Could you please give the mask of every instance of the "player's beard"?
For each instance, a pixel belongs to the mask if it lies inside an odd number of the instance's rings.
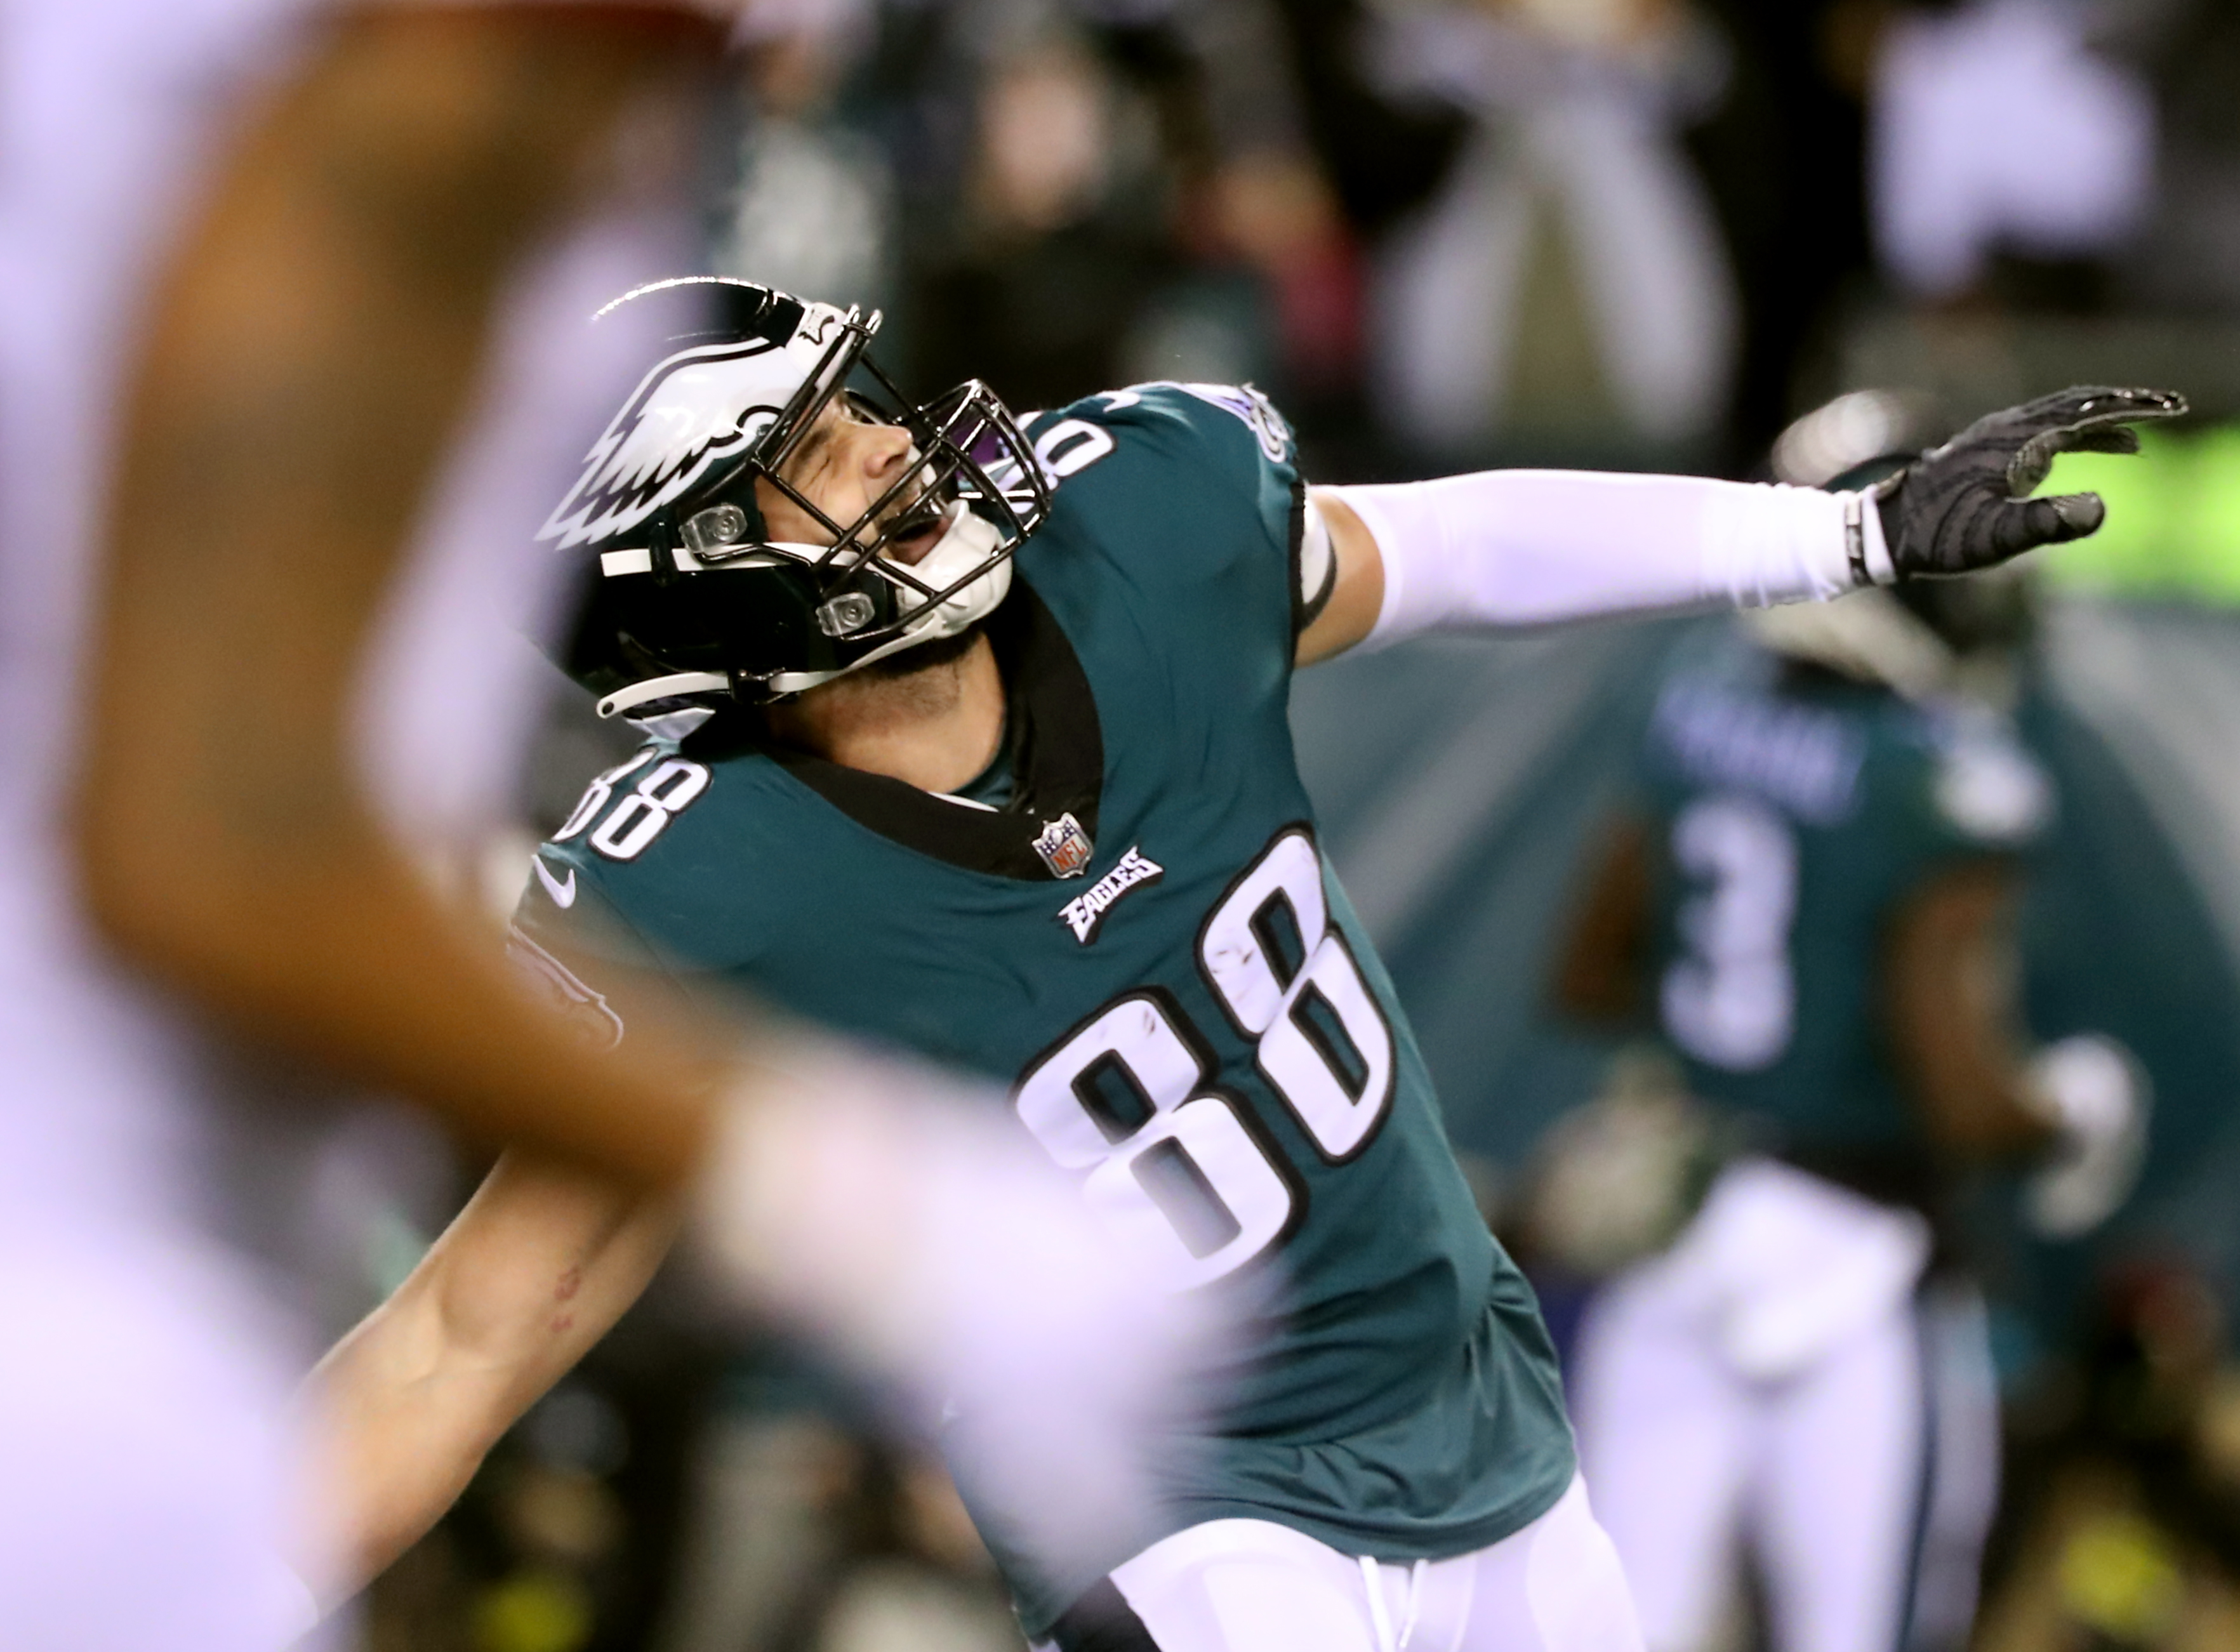
[[[969,654],[984,629],[984,621],[976,621],[964,629],[951,636],[912,646],[859,667],[857,674],[866,678],[896,682],[924,672],[956,664]]]
[[[812,730],[841,705],[876,703],[888,715],[945,711],[959,694],[963,666],[983,636],[983,624],[976,623],[955,636],[931,641],[861,666],[798,696],[790,696],[757,709],[765,737],[814,751],[821,749]],[[823,703],[821,708],[810,709],[812,701]]]

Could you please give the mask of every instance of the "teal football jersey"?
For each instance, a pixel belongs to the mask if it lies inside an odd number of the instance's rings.
[[[1983,709],[1916,706],[1888,689],[1784,663],[1756,647],[1727,641],[1677,669],[1662,689],[1647,733],[1644,769],[1657,837],[1657,1011],[1696,1094],[1748,1116],[1767,1146],[1840,1163],[1847,1154],[1881,1162],[1914,1151],[1923,1140],[1886,1047],[1878,978],[1886,928],[1903,899],[1949,866],[2026,849],[2050,820],[2050,783],[2005,721]]]
[[[1008,1086],[1020,1122],[1177,1289],[1273,1289],[1275,1312],[1255,1308],[1250,1359],[1212,1434],[1175,1458],[1160,1535],[1213,1517],[1272,1518],[1350,1552],[1398,1559],[1457,1554],[1506,1536],[1553,1505],[1575,1472],[1553,1357],[1529,1289],[1487,1233],[1447,1143],[1429,1079],[1383,969],[1323,856],[1292,750],[1286,706],[1301,605],[1297,570],[1303,499],[1286,427],[1256,391],[1155,384],[1094,397],[1029,425],[1057,489],[1050,521],[1017,555],[1012,590],[989,625],[1010,694],[1010,799],[996,811],[759,743],[744,719],[719,716],[680,742],[657,743],[599,781],[539,860],[517,923],[521,951],[603,1034],[624,1036],[629,1011],[601,976],[618,964],[660,970],[686,991],[731,987],[849,1033],[906,1049]],[[985,1519],[1030,1635],[1041,1634],[1097,1576],[1038,1576]]]

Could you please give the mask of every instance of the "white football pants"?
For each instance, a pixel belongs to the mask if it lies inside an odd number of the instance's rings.
[[[116,1242],[0,1228],[0,1648],[75,1652],[279,1652],[311,1628],[310,1598],[280,1558],[279,1544],[300,1520],[295,1452],[277,1430],[290,1385],[283,1336],[225,1262],[161,1243]]]
[[[1063,1652],[1640,1652],[1642,1644],[1616,1553],[1590,1509],[1584,1484],[1577,1479],[1555,1508],[1527,1527],[1483,1550],[1445,1559],[1383,1563],[1344,1554],[1271,1521],[1230,1519],[1202,1523],[1163,1540],[1117,1569],[1070,1617],[1055,1645]]]
[[[1589,1308],[1573,1362],[1573,1399],[1584,1472],[1632,1586],[1647,1652],[1697,1652],[1713,1640],[1737,1592],[1742,1547],[1755,1553],[1777,1652],[1877,1652],[1963,1645],[1974,1612],[1977,1561],[1997,1496],[1997,1408],[1980,1301],[1964,1287],[1917,1288],[1928,1252],[1927,1228],[1916,1215],[1879,1205],[1790,1167],[1757,1159],[1730,1167],[1690,1226],[1669,1250],[1612,1281]]]

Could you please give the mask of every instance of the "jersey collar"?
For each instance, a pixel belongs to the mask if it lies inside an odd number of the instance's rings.
[[[941,798],[892,777],[853,769],[795,749],[740,738],[739,719],[722,715],[685,741],[683,754],[705,760],[750,744],[856,823],[892,841],[959,868],[1029,882],[1056,881],[1034,844],[1046,823],[1069,813],[1094,842],[1104,769],[1101,725],[1086,675],[1065,632],[1024,577],[1014,577],[1010,595],[986,623],[1013,718],[1018,721],[1014,793],[1007,807],[992,812]]]

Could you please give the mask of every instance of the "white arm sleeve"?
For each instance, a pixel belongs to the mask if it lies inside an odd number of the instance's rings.
[[[1835,596],[1856,587],[1855,559],[1874,583],[1894,576],[1874,502],[1862,495],[1678,476],[1504,470],[1405,484],[1328,489],[1357,512],[1377,542],[1383,570],[1383,603],[1365,646],[1376,648],[1432,630],[1530,625],[1618,612],[1664,610],[1718,603],[1749,608]]]

